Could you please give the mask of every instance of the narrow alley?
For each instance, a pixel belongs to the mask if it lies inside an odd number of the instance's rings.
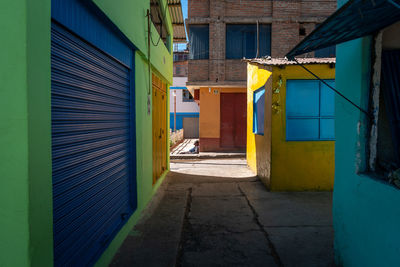
[[[115,0],[51,0],[31,1],[0,0],[1,49],[0,86],[0,267],[215,267],[269,267],[400,267],[400,70],[400,0]]]
[[[333,234],[331,212],[332,201],[330,192],[268,192],[262,184],[248,168],[245,159],[207,159],[209,160],[175,161],[171,163],[171,171],[144,216],[130,233],[114,258],[111,266],[333,266]]]

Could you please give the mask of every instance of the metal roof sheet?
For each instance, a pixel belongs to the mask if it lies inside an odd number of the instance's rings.
[[[247,59],[245,60],[246,62],[255,63],[262,65],[273,66],[294,65],[298,64],[297,63],[296,61],[292,60],[288,60],[287,58],[274,58],[269,57],[265,58],[261,58]],[[335,64],[336,62],[336,58],[296,58],[297,62],[299,63],[304,65],[309,64]]]
[[[372,34],[400,20],[400,0],[350,0],[344,5],[329,17],[293,49],[287,55],[288,58],[292,58],[295,56],[355,39]]]
[[[168,0],[168,7],[173,27],[173,31],[174,31],[173,35],[173,39],[175,43],[184,42],[186,42],[186,32],[185,28],[183,15],[182,11],[181,0]]]

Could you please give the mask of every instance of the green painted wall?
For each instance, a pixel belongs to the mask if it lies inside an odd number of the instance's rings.
[[[400,191],[389,185],[376,180],[366,174],[362,174],[365,169],[365,149],[367,124],[365,115],[353,107],[340,97],[336,97],[336,140],[335,163],[335,179],[333,199],[333,213],[335,236],[335,253],[336,261],[339,266],[399,266],[400,248],[399,244],[400,236],[399,226],[400,216],[400,210],[396,204],[400,202]],[[370,38],[363,38],[337,46],[336,81],[336,86],[339,91],[364,108],[367,108],[369,98],[368,94],[370,83],[370,63],[371,51]]]
[[[0,69],[0,178],[0,266],[48,266],[52,264],[52,231],[51,212],[52,208],[51,189],[50,113],[50,9],[50,0],[41,1],[37,3],[25,0],[13,1],[5,0],[0,3],[1,46],[0,57],[1,64]]]
[[[150,6],[150,0],[118,0],[114,1],[104,0],[93,0],[99,7],[118,27],[138,49],[141,54],[147,59],[148,49],[147,42],[147,20],[146,13]],[[151,47],[150,56],[152,66],[162,74],[163,78],[170,84],[172,84],[172,75],[173,71],[172,66],[172,53],[168,52],[172,51],[172,43],[171,41],[169,51],[166,48],[161,40],[156,47],[151,41]],[[152,39],[155,45],[159,39],[159,36],[153,24],[151,24]],[[172,24],[168,23],[167,28],[171,36],[173,35]],[[166,0],[161,0],[162,6],[166,7]],[[170,23],[169,11],[166,14],[166,18]]]
[[[9,266],[16,265],[25,266],[29,265],[28,248],[29,237],[28,214],[28,141],[27,104],[26,49],[27,37],[25,33],[26,27],[26,2],[9,0],[0,2],[1,47],[0,56],[1,62],[14,62],[10,64],[0,64],[0,71],[0,148],[0,197],[0,241],[0,266]]]
[[[0,52],[0,95],[0,201],[0,266],[53,266],[53,260],[51,149],[51,118],[50,45],[51,0],[34,1],[24,0],[5,0],[0,2],[0,41],[2,45]],[[118,248],[139,218],[141,212],[161,184],[163,179],[152,185],[152,131],[151,114],[147,114],[147,92],[149,88],[147,40],[147,25],[146,10],[150,7],[149,0],[141,1],[120,0],[116,1],[96,0],[95,2],[103,11],[132,42],[138,49],[135,55],[135,70],[137,165],[138,208],[98,261],[97,266],[107,266]],[[168,84],[172,84],[172,42],[168,51],[161,40],[158,46],[151,46],[151,70],[157,72]],[[158,34],[152,24],[152,32],[154,43],[159,39]],[[172,36],[172,26],[167,12],[168,28]],[[161,0],[164,6],[167,1]]]

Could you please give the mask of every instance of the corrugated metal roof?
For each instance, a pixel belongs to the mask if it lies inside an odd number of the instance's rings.
[[[274,66],[289,65],[295,65],[298,63],[295,61],[289,60],[286,58],[274,58],[269,57],[265,58],[246,59],[245,62],[256,63],[262,65]],[[297,58],[296,60],[301,64],[335,64],[336,62],[336,58]]]
[[[400,20],[400,0],[350,0],[328,18],[286,55],[289,58],[319,49],[324,48],[369,35],[373,34],[382,29]]]
[[[184,24],[184,20],[182,11],[181,0],[168,0],[168,8],[169,10],[174,32],[173,37],[174,42],[177,43],[182,42],[186,42],[186,33]]]

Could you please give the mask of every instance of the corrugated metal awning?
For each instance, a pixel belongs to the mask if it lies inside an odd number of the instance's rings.
[[[400,20],[400,0],[350,0],[329,17],[292,50],[286,56],[292,60],[295,56],[355,39],[372,34]]]
[[[286,59],[288,58],[274,58],[269,57],[265,58],[259,58],[249,59],[243,60],[250,63],[256,63],[261,65],[272,66],[277,66],[294,65],[301,64],[305,65],[316,64],[335,64],[336,62],[336,58],[298,58],[297,61],[291,60]]]
[[[173,35],[173,41],[176,43],[182,43],[187,41],[186,38],[186,33],[184,24],[184,20],[182,11],[181,0],[168,0],[168,7],[170,15],[172,22],[174,34]]]

